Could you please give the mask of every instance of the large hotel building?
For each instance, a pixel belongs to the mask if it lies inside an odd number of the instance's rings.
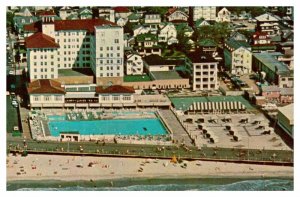
[[[123,28],[116,25],[116,24],[106,20],[100,19],[70,20],[54,20],[55,14],[50,11],[45,11],[41,16],[42,20],[31,24],[24,27],[25,33],[25,43],[27,50],[27,56],[30,81],[41,79],[58,79],[60,71],[75,68],[91,68],[95,77],[95,83],[106,86],[116,84],[121,84],[123,80],[123,59],[124,55],[123,32]]]

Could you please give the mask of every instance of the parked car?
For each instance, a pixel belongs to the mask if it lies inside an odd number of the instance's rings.
[[[18,107],[18,103],[17,100],[12,100],[12,104],[14,107]]]
[[[9,75],[14,75],[14,71],[10,70],[12,71],[9,71]]]

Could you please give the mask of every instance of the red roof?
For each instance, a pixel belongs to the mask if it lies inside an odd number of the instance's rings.
[[[127,13],[131,11],[126,7],[115,7],[113,8],[116,13]]]
[[[170,15],[176,11],[178,9],[175,7],[171,8],[169,8],[166,14],[166,15]]]
[[[108,25],[116,26],[118,25],[114,23],[103,19],[81,19],[77,20],[62,20],[54,21],[55,29],[55,31],[66,30],[86,30],[89,32],[94,32],[94,28],[95,26]],[[41,29],[41,22],[39,21],[32,24],[26,25],[24,27],[25,32],[26,31],[40,31]]]
[[[54,38],[51,37],[40,32],[38,32],[29,37],[25,39],[25,44],[26,48],[57,48],[60,46],[55,42]]]
[[[41,79],[34,81],[30,83],[29,84],[27,89],[29,94],[40,94],[47,93],[52,94],[50,93],[57,94],[63,94],[65,93],[64,88],[62,88],[60,83],[59,82],[48,79]]]
[[[106,88],[104,88],[101,86],[97,86],[96,88],[96,92],[101,94],[102,93],[132,93],[130,94],[135,93],[134,88],[129,86],[113,85],[114,86],[110,86]]]
[[[43,10],[41,11],[40,11],[36,14],[39,16],[56,16],[56,15],[53,10]]]

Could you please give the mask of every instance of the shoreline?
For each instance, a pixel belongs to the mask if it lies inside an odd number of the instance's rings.
[[[170,162],[170,160],[151,160],[135,158],[118,158],[78,156],[38,155],[28,155],[27,157],[15,156],[9,155],[7,159],[6,169],[7,173],[6,179],[8,183],[16,181],[46,181],[50,180],[59,181],[100,181],[130,179],[130,178],[139,179],[195,179],[224,178],[233,179],[237,178],[242,179],[248,179],[257,178],[261,179],[272,178],[284,178],[293,179],[294,175],[294,167],[286,166],[275,166],[248,164],[244,164],[204,161],[193,161],[187,162],[187,167],[182,167],[182,164],[175,164]],[[94,163],[93,167],[89,167],[90,162]],[[142,168],[141,172],[138,171]]]

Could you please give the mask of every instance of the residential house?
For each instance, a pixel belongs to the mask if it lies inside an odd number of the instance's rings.
[[[225,43],[225,48],[224,52],[225,56],[225,66],[227,67],[231,74],[239,75],[250,74],[252,71],[252,57],[251,48],[249,44],[245,42],[241,41],[237,41],[233,39],[228,39]]]
[[[145,13],[145,18],[144,23],[147,25],[149,25],[151,30],[156,31],[158,30],[158,27],[161,22],[161,15],[159,13],[149,12],[147,13]]]
[[[271,84],[275,84],[276,85],[280,88],[290,88],[294,87],[294,83],[293,70],[290,70],[287,65],[282,62],[281,63],[278,59],[283,56],[283,54],[279,52],[270,52],[268,53],[253,53],[253,61],[252,59],[253,64],[252,69],[253,67],[253,71],[261,73],[260,78],[267,81]]]
[[[114,7],[113,9],[115,13],[115,18],[128,18],[128,16],[132,14],[132,13],[129,8],[125,7]]]
[[[136,45],[137,51],[141,56],[145,56],[153,54],[161,55],[161,46],[158,45],[158,40],[157,35],[151,34],[152,33],[149,33],[145,34],[140,34],[136,36],[136,41],[137,47]]]
[[[28,7],[23,7],[20,9],[21,10],[17,12],[13,15],[17,16],[30,17],[31,17],[34,15],[32,14],[30,8]]]
[[[231,20],[231,16],[230,18],[231,13],[232,12],[228,11],[225,7],[223,8],[218,12],[217,16],[218,16],[216,20],[218,22],[230,22]]]
[[[147,26],[143,25],[138,25],[134,27],[133,30],[133,36],[136,37],[137,35],[149,33],[151,30],[151,28]]]
[[[91,19],[93,15],[92,11],[88,8],[87,7],[83,7],[78,10],[78,15],[80,19]]]
[[[68,16],[69,17],[71,15],[76,13],[77,16],[77,12],[70,7],[69,6],[65,6],[63,7],[59,10],[59,16],[62,20],[66,20]]]
[[[205,20],[211,21],[215,21],[216,19],[216,7],[214,6],[201,6],[197,7],[194,7],[193,10],[193,21],[196,21],[203,18]]]
[[[168,43],[166,44],[170,45],[176,43],[178,43],[177,36],[177,32],[175,27],[174,24],[170,23],[167,23],[159,25],[160,29],[158,33],[158,42]]]
[[[208,21],[202,18],[195,21],[195,28],[199,28],[203,26],[207,26],[211,25]]]
[[[115,10],[110,7],[100,7],[98,8],[99,18],[107,20],[111,22],[115,22]]]
[[[126,71],[126,75],[141,75],[143,74],[143,70],[144,64],[143,60],[141,56],[133,52],[131,52],[126,54],[125,63]]]
[[[229,39],[232,39],[237,41],[248,42],[248,41],[247,37],[243,34],[240,33],[236,31],[231,34]]]
[[[268,33],[266,32],[259,32],[257,31],[252,35],[251,46],[253,52],[270,51],[272,52],[276,50],[276,46],[275,45],[271,43],[271,39]]]
[[[128,18],[116,18],[116,21],[117,25],[122,27],[125,26],[128,21]]]
[[[202,54],[198,51],[189,54],[188,56],[191,61],[190,71],[191,75],[192,89],[193,91],[200,90],[215,90],[219,89],[219,84],[217,76],[218,70],[218,61],[217,61],[213,58],[207,54]]]
[[[180,23],[189,21],[188,20],[188,15],[184,12],[177,8],[170,8],[166,14],[165,15],[166,18],[168,22],[178,23],[178,22]]]
[[[177,23],[179,24],[175,24],[176,29],[177,33],[177,34],[182,33],[187,37],[191,37],[193,35],[194,31],[192,27],[191,27],[186,23]]]
[[[138,14],[134,13],[130,14],[128,17],[128,21],[131,23],[139,23],[142,18],[142,16]]]
[[[265,32],[272,37],[272,36],[279,35],[280,33],[279,21],[278,18],[273,15],[269,13],[267,13],[260,15],[255,18],[257,21],[256,30],[260,32]]]

